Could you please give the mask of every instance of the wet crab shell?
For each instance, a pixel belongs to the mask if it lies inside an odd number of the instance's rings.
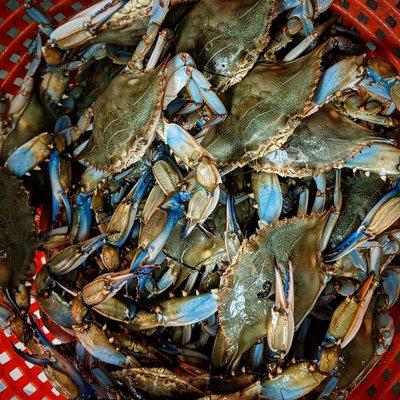
[[[261,1],[257,0],[204,0],[197,3],[181,23],[175,40],[177,53],[182,52],[187,52],[192,55],[200,69],[206,74],[210,74],[210,80],[215,90],[221,92],[241,80],[253,66],[262,51],[270,41],[269,32],[278,2],[274,0]]]
[[[121,73],[114,78],[93,105],[93,132],[87,145],[81,153],[81,158],[83,162],[102,172],[109,173],[119,172],[140,160],[153,140],[162,109],[162,100],[165,88],[164,68],[165,62],[156,69],[138,78],[134,78],[127,73]]]
[[[0,167],[0,185],[1,189],[0,198],[0,288],[10,287],[8,286],[16,287],[19,283],[32,276],[34,272],[34,267],[33,260],[36,243],[34,222],[31,208],[28,204],[28,195],[21,182],[12,176],[2,167]]]
[[[323,213],[299,218],[295,217],[287,220],[282,220],[259,229],[255,235],[244,241],[238,253],[231,266],[225,272],[221,279],[221,284],[218,296],[218,314],[220,326],[215,342],[212,357],[214,365],[219,367],[236,360],[252,345],[267,335],[267,323],[270,317],[270,310],[274,303],[273,298],[275,259],[281,266],[286,264],[289,257],[292,262],[294,274],[295,300],[295,325],[299,324],[315,302],[321,290],[324,286],[322,276],[322,264],[320,247],[322,233],[329,213]]]
[[[315,106],[312,101],[321,73],[321,64],[325,43],[307,55],[290,63],[278,65],[257,64],[241,82],[231,88],[227,94],[231,99],[231,110],[226,120],[209,131],[203,140],[202,144],[215,159],[219,165],[229,170],[245,165],[270,151],[280,148],[305,116],[314,110]]]
[[[253,166],[255,170],[276,173],[280,175],[300,178],[315,175],[322,172],[326,172],[334,168],[340,168],[350,159],[371,145],[381,139],[377,133],[362,127],[348,118],[342,113],[330,106],[324,106],[317,112],[303,119],[300,124],[291,135],[287,143],[279,149],[270,152],[254,162]]]

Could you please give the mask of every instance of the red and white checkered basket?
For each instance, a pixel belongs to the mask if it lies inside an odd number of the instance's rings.
[[[336,0],[332,7],[333,12],[341,15],[344,26],[355,28],[377,54],[387,59],[400,71],[400,1],[394,0]],[[30,61],[27,50],[38,29],[25,12],[22,0],[0,0],[0,87],[5,92],[15,94],[18,90]],[[8,329],[0,333],[0,400],[50,400],[63,399],[47,379],[41,368],[23,360],[14,353],[10,344],[12,341],[20,350],[25,348]],[[378,399],[383,400],[400,399],[400,306],[396,306],[391,309],[396,325],[396,334],[391,348],[382,358],[378,364],[349,397],[353,400]],[[60,23],[95,2],[97,0],[44,0],[40,4]],[[37,305],[34,301],[30,310],[38,320],[39,326],[56,344],[58,340],[51,336],[41,321]],[[43,253],[38,252],[35,259],[38,269],[43,263]]]

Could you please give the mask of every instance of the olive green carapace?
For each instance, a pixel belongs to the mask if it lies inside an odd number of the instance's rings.
[[[119,371],[112,372],[113,377],[123,382],[128,387],[134,388],[134,391],[139,390],[152,398],[173,399],[181,398],[188,399],[195,399],[199,398],[203,395],[202,391],[192,385],[181,376],[179,376],[164,368],[142,368],[130,368]]]
[[[284,176],[300,177],[315,175],[341,166],[348,160],[378,139],[377,133],[357,125],[343,114],[329,106],[324,106],[317,112],[303,119],[300,124],[291,135],[288,141],[282,148],[268,153],[261,158],[255,161],[254,166],[256,170],[278,173]]]
[[[347,177],[342,182],[342,191],[343,199],[341,213],[330,238],[329,247],[332,247],[343,240],[359,227],[367,214],[373,207],[385,194],[389,189],[387,184],[376,174],[372,174],[368,177],[363,173],[359,173],[353,177]]]
[[[267,335],[267,322],[270,317],[270,310],[273,304],[273,299],[275,284],[275,260],[280,265],[285,265],[289,257],[293,265],[295,296],[295,324],[299,323],[314,304],[324,284],[321,270],[322,264],[320,247],[322,234],[328,214],[324,213],[299,218],[295,217],[287,220],[282,220],[262,228],[249,239],[244,241],[235,259],[223,276],[221,282],[218,305],[218,315],[220,323],[220,329],[217,335],[213,352],[213,361],[216,366],[222,366],[237,359],[251,346]]]
[[[277,0],[203,0],[196,4],[182,22],[178,30],[176,40],[176,52],[187,52],[193,57],[199,69],[212,77],[210,81],[215,91],[224,91],[230,86],[240,81],[253,66],[262,51],[269,42],[269,31],[275,12]]]
[[[1,149],[0,160],[3,165],[7,159],[16,149],[47,129],[51,126],[46,118],[43,107],[35,91],[34,91],[28,103],[19,116],[15,116],[16,121],[15,125],[8,135],[5,136],[3,143],[0,137],[0,151]]]
[[[162,99],[165,87],[165,79],[163,73],[165,64],[161,64],[157,69],[136,79],[125,73],[117,75],[96,101],[93,107],[93,132],[88,144],[80,155],[83,161],[98,170],[110,173],[120,172],[142,158],[146,150],[153,140],[155,131],[162,109]]]
[[[34,267],[33,260],[36,243],[35,234],[35,230],[32,211],[28,203],[28,196],[20,181],[11,176],[4,168],[0,167],[0,185],[1,189],[0,196],[0,288],[4,288],[10,285],[15,286],[34,274]]]
[[[203,140],[202,144],[216,160],[218,165],[232,168],[245,165],[249,162],[262,156],[266,153],[280,148],[303,118],[314,108],[312,101],[321,72],[320,68],[323,51],[326,45],[322,45],[311,53],[299,59],[289,63],[278,65],[257,64],[242,81],[226,92],[232,103],[229,115],[223,122],[209,131]]]

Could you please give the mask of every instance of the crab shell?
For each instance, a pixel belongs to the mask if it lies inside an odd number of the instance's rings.
[[[364,174],[360,173],[353,177],[348,177],[342,181],[342,185],[343,203],[340,215],[330,238],[329,246],[332,247],[343,240],[359,227],[367,214],[373,207],[388,191],[388,186],[377,174],[371,174],[369,178]]]
[[[147,394],[152,398],[173,399],[179,398],[192,399],[199,398],[203,394],[199,389],[192,385],[183,378],[164,368],[132,368],[119,371],[112,372],[113,377],[120,380],[128,386],[134,388],[133,392],[139,390]]]
[[[378,134],[355,123],[342,113],[330,106],[324,106],[317,112],[303,119],[282,148],[270,152],[253,162],[253,168],[258,171],[276,173],[280,175],[301,178],[329,171],[334,168],[341,168],[357,154],[367,150],[372,144],[377,143],[382,139]],[[400,150],[396,159],[395,148],[391,151],[381,155],[383,165],[379,166],[376,161],[367,170],[378,172],[384,166],[385,170],[394,174],[398,173],[397,166],[399,162]]]
[[[8,131],[4,137],[0,139],[0,161],[3,165],[12,152],[30,140],[38,134],[46,130],[50,125],[45,116],[44,109],[36,93],[34,92],[27,104],[20,114],[13,116],[14,120],[7,129]]]
[[[231,100],[230,112],[227,118],[208,132],[202,143],[205,148],[215,159],[219,166],[231,170],[239,166],[243,166],[271,151],[280,148],[299,124],[300,120],[316,109],[312,101],[321,73],[321,64],[325,43],[309,54],[292,62],[279,65],[257,64],[241,82],[231,88],[227,95]]]
[[[187,52],[193,56],[199,68],[206,74],[210,74],[210,80],[215,90],[222,92],[242,79],[253,66],[262,51],[270,41],[269,32],[274,17],[277,4],[277,0],[266,0],[262,1],[256,0],[203,0],[195,5],[182,22],[178,30],[175,42],[177,52]]]
[[[127,73],[121,73],[114,78],[93,105],[93,131],[88,144],[80,154],[83,162],[102,172],[114,174],[123,170],[141,159],[155,137],[155,129],[159,121],[162,110],[162,99],[164,94],[166,81],[164,75],[164,62],[158,68],[138,78],[133,77]]]
[[[10,286],[15,287],[26,279],[32,276],[34,272],[34,267],[33,260],[36,243],[34,222],[31,208],[28,204],[28,195],[20,181],[13,177],[2,167],[0,167],[0,185],[1,189],[0,198],[0,288],[5,288]]]
[[[287,220],[282,220],[259,229],[255,235],[244,241],[231,266],[227,268],[221,279],[220,289],[218,295],[218,314],[220,326],[214,345],[212,359],[215,366],[222,367],[228,362],[233,363],[248,349],[259,340],[267,336],[267,323],[270,317],[270,310],[274,303],[273,298],[275,260],[280,265],[285,265],[289,257],[293,265],[295,294],[294,322],[298,326],[314,304],[324,284],[320,246],[322,233],[329,213],[323,213],[299,218],[295,217]],[[259,296],[267,287],[271,289],[264,295]]]

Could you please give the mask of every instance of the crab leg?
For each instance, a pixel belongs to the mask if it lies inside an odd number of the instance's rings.
[[[32,5],[32,0],[25,0],[24,5],[26,12],[26,13],[31,19],[37,23],[39,27],[42,32],[49,36],[52,32],[54,28],[50,19],[49,18],[42,9],[42,8],[36,5]]]
[[[77,47],[96,37],[96,31],[99,26],[105,22],[116,12],[126,4],[127,0],[103,0],[79,13],[53,31],[50,36],[49,43],[57,45],[60,49],[65,50]]]
[[[338,221],[340,215],[342,204],[341,179],[341,170],[335,170],[335,184],[333,200],[334,204],[332,211],[329,216],[322,235],[321,246],[321,251],[325,250],[337,221]]]
[[[142,311],[138,311],[136,317],[130,325],[141,330],[153,329],[161,326],[168,327],[184,326],[199,322],[209,317],[215,313],[217,309],[217,295],[215,291],[195,296],[188,296],[181,298],[174,298],[161,303],[155,308],[154,312]]]
[[[309,202],[309,189],[305,187],[300,191],[299,201],[297,213],[297,217],[299,217],[307,215],[307,211]]]
[[[218,185],[215,190],[211,192],[207,190],[201,185],[197,185],[193,193],[192,197],[189,202],[188,209],[186,214],[187,220],[187,224],[183,233],[182,237],[186,239],[198,223],[200,225],[205,222],[208,217],[215,208],[218,202],[220,190]]]
[[[232,262],[233,258],[237,253],[240,247],[241,243],[243,239],[243,235],[240,229],[237,219],[235,208],[235,197],[229,194],[227,198],[226,215],[226,229],[224,234],[225,236],[225,245],[229,261]]]
[[[283,200],[279,180],[277,175],[273,173],[269,173],[261,172],[257,173],[253,172],[251,175],[252,187],[258,207],[258,212],[261,223],[271,223],[278,220],[282,210]]]
[[[87,305],[94,306],[106,301],[114,296],[126,283],[126,282],[139,274],[143,274],[148,273],[149,270],[145,268],[141,268],[137,273],[132,273],[128,270],[115,273],[108,273],[101,275],[91,282],[85,285],[82,290],[82,299]]]
[[[106,241],[115,246],[119,247],[123,246],[129,235],[132,229],[136,216],[139,204],[148,192],[153,181],[153,177],[151,172],[149,169],[138,181],[136,184],[124,199],[118,206],[114,212],[109,223],[107,230],[110,235]]]
[[[280,399],[291,400],[301,398],[314,389],[328,376],[323,374],[317,370],[316,366],[309,362],[304,361],[289,366],[280,374],[270,379],[265,379],[258,384],[260,394],[270,399]],[[246,391],[253,387],[250,386]]]
[[[277,265],[275,265],[275,302],[271,310],[271,316],[268,322],[267,339],[270,351],[274,358],[283,359],[289,351],[293,340],[295,326],[294,325],[294,292],[293,269],[291,261],[289,259],[285,271],[285,277],[282,281],[281,273]]]
[[[167,14],[169,10],[170,6],[171,0],[153,0],[152,12],[148,26],[146,32],[143,36],[142,39],[136,48],[133,54],[131,59],[128,63],[128,68],[132,71],[143,71],[143,61],[146,56],[150,50],[153,44],[156,39],[159,29]]]
[[[94,252],[99,249],[104,245],[107,234],[103,234],[96,237],[90,239],[82,243],[72,245],[64,249],[59,252],[49,260],[48,265],[50,269],[54,274],[59,275],[65,274],[76,268],[80,265]]]
[[[349,296],[338,306],[333,315],[326,336],[326,340],[336,343],[339,343],[341,348],[347,346],[357,333],[363,321],[364,316],[367,310],[373,294],[377,286],[377,283],[374,279],[375,275],[371,273],[361,287],[356,295]]]
[[[50,182],[52,190],[52,215],[51,217],[53,225],[55,223],[60,211],[60,202],[62,202],[67,215],[67,224],[70,228],[72,224],[72,208],[67,194],[67,190],[69,189],[68,185],[63,184],[64,182],[62,175],[65,171],[68,176],[68,173],[63,165],[66,161],[61,159],[58,151],[54,150],[50,153],[49,168]]]
[[[193,94],[194,105],[189,105],[182,113],[186,113],[190,110],[195,111],[204,101],[210,109],[216,114],[215,118],[205,124],[204,128],[212,126],[221,122],[226,118],[227,112],[225,106],[218,97],[211,89],[211,85],[203,75],[197,70],[191,57],[185,53],[180,53],[171,60],[168,65],[166,78],[167,82],[164,98],[163,108],[166,109],[172,100],[174,100],[183,87],[189,87],[189,93]]]
[[[164,29],[159,33],[155,47],[150,56],[145,69],[144,72],[148,72],[154,69],[157,63],[162,57],[163,52],[167,49],[173,37],[173,32],[169,29]]]
[[[317,42],[318,38],[337,20],[337,17],[335,16],[320,25],[308,35],[294,48],[283,58],[282,62],[288,62],[292,61],[298,57],[312,45]]]
[[[347,89],[352,88],[363,78],[363,69],[361,66],[366,55],[362,55],[360,56],[353,56],[345,58],[327,69],[321,78],[313,99],[313,102],[318,105],[321,105],[327,101],[338,92],[339,92],[345,88]]]
[[[92,204],[92,196],[84,193],[79,193],[76,198],[76,217],[71,230],[73,232],[72,236],[76,238],[77,242],[81,242],[87,240],[90,232],[92,217],[91,202]]]
[[[171,149],[178,158],[187,166],[196,168],[196,188],[192,198],[189,203],[190,215],[191,216],[184,234],[187,236],[198,222],[204,222],[216,206],[219,196],[219,186],[221,179],[214,161],[207,151],[187,132],[177,124],[170,124],[164,119],[164,129],[159,133],[163,140]],[[197,209],[200,204],[202,209]]]
[[[400,181],[398,181],[393,189],[382,198],[368,213],[357,230],[351,234],[327,255],[325,259],[328,263],[334,261],[342,257],[364,242],[374,238],[377,235],[384,231],[394,223],[400,216],[400,204],[399,200],[400,190]]]
[[[79,341],[91,355],[105,363],[122,367],[131,366],[138,366],[137,361],[132,358],[121,353],[115,345],[109,339],[105,331],[94,323],[89,323],[84,325],[75,325],[73,326],[76,336]]]
[[[26,75],[20,89],[14,98],[10,102],[8,113],[10,115],[17,115],[21,113],[24,109],[28,103],[30,99],[34,84],[33,76],[34,76],[41,62],[41,54],[42,41],[40,35],[38,35],[32,45],[30,45],[34,47],[34,55]]]
[[[139,267],[145,263],[148,264],[153,264],[164,245],[174,227],[183,214],[185,202],[189,200],[191,196],[190,192],[181,191],[173,195],[167,202],[163,204],[162,209],[157,210],[150,218],[142,232],[139,238],[139,243],[141,247],[130,265],[130,271],[133,272],[137,271]],[[151,233],[146,227],[154,227],[154,222],[157,222],[158,226],[157,230],[158,234],[156,237],[152,237]],[[139,291],[144,288],[147,279],[140,279]]]
[[[251,356],[251,367],[253,371],[259,368],[263,361],[265,348],[265,344],[266,343],[262,342],[254,345],[252,349]]]
[[[355,168],[364,171],[374,172],[382,176],[395,175],[399,174],[398,166],[399,164],[400,150],[397,146],[393,145],[393,140],[384,138],[386,139],[380,143],[374,143],[364,149],[359,153],[357,153],[354,157],[349,159],[345,162],[344,167],[353,169]]]
[[[52,146],[52,136],[46,132],[34,137],[14,151],[8,158],[4,166],[17,177],[21,177],[27,173],[50,155]]]

